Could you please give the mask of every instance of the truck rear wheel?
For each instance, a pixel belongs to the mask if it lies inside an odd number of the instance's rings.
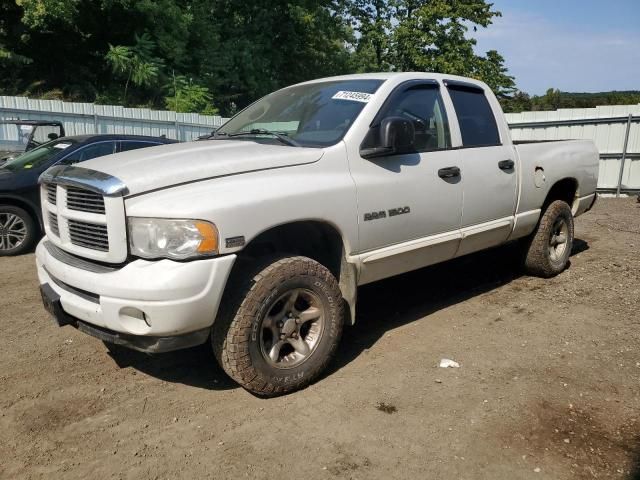
[[[531,275],[547,278],[559,274],[566,268],[573,245],[574,233],[574,224],[571,209],[566,202],[558,200],[551,203],[544,212],[536,230],[525,244],[525,255],[524,264],[526,272]]]
[[[334,355],[342,332],[344,313],[342,297],[337,281],[328,269],[310,258],[298,256],[291,256],[272,260],[252,268],[240,268],[227,288],[230,295],[224,299],[220,313],[214,324],[212,339],[214,353],[219,363],[228,375],[246,389],[259,396],[276,396],[303,388],[316,379],[326,367]]]

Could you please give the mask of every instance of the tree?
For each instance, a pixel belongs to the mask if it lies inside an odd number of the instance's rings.
[[[0,5],[0,67],[2,71],[2,75],[0,75],[0,88],[4,87],[13,88],[18,81],[25,66],[33,62],[33,59],[26,54],[18,51],[16,47],[16,39],[20,38],[23,33],[23,27],[20,21],[22,14],[21,10],[14,2],[2,2]]]
[[[126,105],[126,97],[130,80],[135,86],[151,86],[157,81],[160,67],[162,66],[162,60],[154,57],[153,52],[155,45],[146,32],[142,36],[135,35],[135,43],[132,47],[119,45],[117,46],[109,45],[109,50],[105,56],[106,60],[111,66],[114,73],[120,74],[126,77],[122,102]]]
[[[183,76],[174,76],[172,85],[168,88],[173,89],[173,95],[165,98],[166,107],[171,110],[178,112],[195,112],[207,115],[213,115],[219,113],[212,103],[212,96],[207,88],[194,83],[192,79],[188,79]]]
[[[351,20],[351,25],[358,33],[358,38],[355,48],[355,62],[357,70],[367,72],[375,71],[380,72],[391,70],[389,54],[390,44],[390,34],[394,17],[394,9],[387,0],[353,0],[347,9],[348,16]]]
[[[366,71],[426,70],[467,75],[483,79],[500,93],[507,94],[514,84],[504,65],[504,60],[496,51],[475,56],[471,28],[486,27],[497,14],[485,0],[273,0],[255,0],[248,2],[228,0],[6,0],[0,3],[0,64],[5,70],[0,78],[0,91],[4,93],[163,108],[173,104],[179,109],[211,110],[213,104],[227,115],[277,88],[318,77]]]
[[[504,64],[504,59],[496,50],[491,50],[486,53],[486,56],[477,56],[474,67],[469,75],[485,82],[494,92],[499,97],[504,97],[516,92],[515,84],[515,80],[513,76],[508,75],[508,71]]]
[[[500,98],[500,102],[505,113],[515,113],[519,112],[532,110],[532,100],[528,94],[524,92],[520,91],[516,91],[510,96],[504,96]]]
[[[484,81],[495,90],[498,95],[506,95],[514,91],[514,78],[509,75],[502,56],[494,50],[488,52],[483,56],[473,52],[477,41],[468,35],[469,29],[486,28],[500,12],[491,10],[492,5],[484,0],[351,0],[347,9],[358,38],[354,49],[357,60],[357,70],[392,71],[429,71],[474,77]]]
[[[227,112],[235,104],[242,107],[277,88],[318,77],[347,73],[352,70],[350,53],[346,47],[352,33],[344,16],[344,6],[333,0],[303,0],[296,2],[284,0],[256,0],[249,2],[238,2],[234,0],[220,0],[213,2],[204,0],[197,6],[197,19],[216,26],[211,34],[216,40],[203,45],[200,53],[199,78],[202,84],[209,88],[222,111]]]
[[[557,89],[549,88],[546,92],[544,96],[535,98],[535,103],[536,107],[540,110],[555,110],[561,107],[561,92]]]

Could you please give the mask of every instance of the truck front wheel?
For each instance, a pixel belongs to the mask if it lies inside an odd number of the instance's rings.
[[[571,209],[566,202],[558,200],[551,203],[544,212],[536,230],[525,242],[525,253],[524,264],[526,272],[531,275],[547,278],[559,274],[566,268],[573,245],[574,233],[574,224]]]
[[[239,267],[227,289],[229,294],[223,301],[220,313],[214,324],[212,339],[215,356],[227,374],[246,389],[260,396],[275,396],[291,392],[305,387],[320,375],[334,355],[342,332],[344,313],[342,296],[336,279],[327,268],[310,258],[298,256],[289,256],[246,268]]]

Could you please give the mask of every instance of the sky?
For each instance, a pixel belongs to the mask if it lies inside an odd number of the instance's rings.
[[[640,0],[491,0],[495,9],[502,12],[502,16],[486,29],[480,28],[473,35],[477,40],[477,52],[482,53],[495,48],[505,59],[505,63],[511,75],[515,76],[517,88],[531,94],[543,94],[549,88],[557,88],[563,91],[578,92],[591,92],[617,90],[640,90]]]

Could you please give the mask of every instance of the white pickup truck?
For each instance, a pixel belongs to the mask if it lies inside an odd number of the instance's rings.
[[[238,384],[260,396],[274,396],[304,387],[320,375],[336,351],[344,325],[354,322],[357,286],[516,240],[521,244],[525,271],[547,278],[564,270],[573,245],[573,218],[589,210],[595,202],[599,154],[591,141],[566,141],[514,144],[496,97],[483,82],[454,76],[426,73],[360,74],[321,79],[285,88],[258,100],[226,123],[207,140],[127,152],[85,162],[80,166],[53,166],[40,177],[46,236],[37,248],[37,267],[44,304],[59,325],[71,325],[102,340],[148,352],[168,351],[210,342],[221,366]]]

